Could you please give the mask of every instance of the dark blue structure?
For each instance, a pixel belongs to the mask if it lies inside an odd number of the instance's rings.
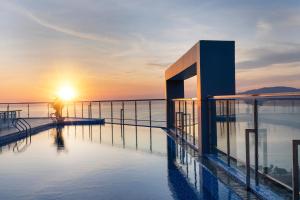
[[[209,153],[209,141],[215,141],[215,135],[209,135],[208,124],[208,104],[207,97],[209,96],[224,95],[235,95],[235,41],[215,41],[201,40],[196,44],[165,71],[167,108],[167,124],[168,128],[174,127],[175,114],[172,99],[180,98],[184,98],[184,80],[197,75],[197,105],[198,121],[199,125],[198,134],[199,141],[198,141],[200,153]]]

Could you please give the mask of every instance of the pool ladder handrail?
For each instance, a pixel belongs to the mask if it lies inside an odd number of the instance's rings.
[[[18,129],[19,133],[24,132],[25,132],[27,136],[29,135],[30,137],[32,133],[32,129],[31,126],[25,119],[21,118],[16,118],[12,120],[12,125],[16,128]]]

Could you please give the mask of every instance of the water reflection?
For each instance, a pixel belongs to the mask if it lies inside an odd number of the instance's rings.
[[[21,153],[27,150],[28,146],[29,147],[31,143],[31,137],[27,137],[25,138],[20,140],[16,142],[15,143],[13,146],[13,152],[17,153]]]
[[[152,194],[154,199],[165,199],[229,199],[238,197],[223,184],[207,169],[202,165],[196,152],[184,145],[181,140],[175,141],[165,133],[162,129],[130,126],[121,127],[120,125],[106,125],[102,126],[73,126],[57,127],[48,131],[48,135],[43,132],[34,136],[30,147],[32,151],[27,151],[23,153],[25,161],[30,157],[30,162],[25,162],[26,169],[30,171],[29,175],[39,182],[39,178],[52,174],[58,173],[55,169],[63,167],[68,169],[68,173],[59,175],[57,179],[64,178],[74,183],[73,187],[77,187],[76,192],[82,195],[87,191],[81,188],[86,188],[86,182],[80,182],[81,179],[85,179],[98,191],[88,191],[94,194],[95,198],[98,194],[115,194],[115,199],[122,198],[121,191],[129,191],[133,192],[132,187],[137,187],[140,189],[131,194],[148,194],[150,199]],[[68,154],[58,155],[52,156],[53,148],[53,141],[58,152],[65,152],[68,148]],[[64,181],[60,182],[55,180],[58,185],[55,189],[65,191],[66,186]],[[11,157],[9,165],[16,167],[15,171],[19,171],[18,165],[14,165],[14,161],[23,158]],[[5,170],[11,170],[2,165],[2,169],[8,178],[13,178],[8,175],[18,172],[5,173]],[[78,172],[81,175],[80,179],[72,179]],[[108,188],[107,182],[113,184],[113,189]],[[75,193],[61,192],[67,195],[71,195]],[[109,196],[102,196],[102,199],[109,199]],[[43,158],[46,153],[48,156],[44,162]],[[133,199],[137,199],[140,195],[132,196]],[[50,144],[50,150],[47,150],[47,144]],[[75,196],[67,196],[72,200]],[[35,175],[40,171],[39,177]],[[90,172],[93,177],[88,177]],[[104,182],[98,182],[102,180],[107,180]],[[49,186],[47,190],[52,190]]]
[[[54,143],[57,149],[57,153],[58,152],[66,151],[65,142],[62,130],[63,128],[63,126],[58,125],[55,129],[51,129],[53,130],[52,135],[54,138]]]
[[[168,156],[168,173],[169,185],[172,192],[176,199],[240,199],[235,192],[225,186],[211,171],[202,164],[201,157],[198,156],[197,152],[190,148],[180,140],[174,140],[168,136],[167,142]]]

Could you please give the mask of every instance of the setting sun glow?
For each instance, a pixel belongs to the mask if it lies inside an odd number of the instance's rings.
[[[69,101],[74,99],[76,95],[76,93],[73,87],[69,85],[64,85],[60,87],[57,93],[58,97],[65,101]]]

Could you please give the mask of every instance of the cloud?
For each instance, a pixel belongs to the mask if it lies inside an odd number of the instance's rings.
[[[162,63],[154,62],[150,62],[146,64],[149,66],[154,66],[161,69],[165,69],[172,63]]]
[[[65,34],[71,36],[76,37],[81,39],[90,40],[103,43],[110,43],[117,44],[118,42],[118,40],[110,37],[101,36],[89,33],[83,32],[78,31],[74,30],[49,22],[35,15],[31,12],[30,11],[18,6],[10,4],[9,6],[15,11],[20,14],[26,17],[36,23],[42,26],[51,30]]]
[[[300,45],[298,45],[294,44],[294,48],[282,49],[284,47],[280,46],[277,46],[273,48],[262,48],[254,49],[250,50],[249,54],[252,54],[253,59],[252,60],[248,60],[237,63],[237,67],[240,69],[260,68],[276,64],[285,64],[297,62],[300,62]]]
[[[271,23],[270,23],[266,21],[261,20],[257,22],[256,27],[257,37],[261,37],[271,34],[272,28],[272,27]]]

